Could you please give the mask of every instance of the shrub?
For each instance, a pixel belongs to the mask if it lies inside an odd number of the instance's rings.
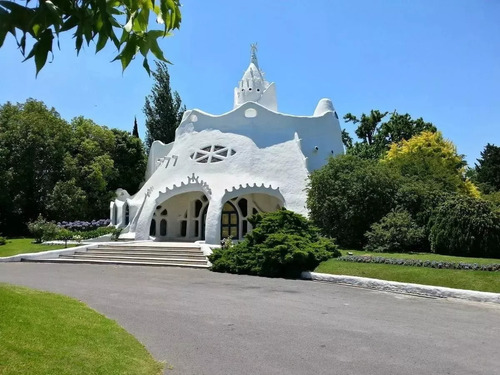
[[[40,243],[43,241],[48,241],[53,240],[56,236],[59,230],[58,226],[54,222],[50,222],[44,219],[40,213],[37,219],[33,222],[28,222],[28,229],[35,239],[35,243]]]
[[[6,238],[1,236],[0,237],[0,246],[5,245],[6,243]]]
[[[319,236],[318,229],[313,226],[309,220],[291,211],[284,209],[271,213],[253,215],[249,220],[254,227],[253,231],[247,234],[244,240],[227,249],[215,249],[213,254],[209,256],[213,271],[255,275],[273,277],[299,277],[302,271],[315,269],[320,262],[341,255],[333,241]]]
[[[396,210],[389,213],[378,222],[373,224],[370,231],[365,234],[368,242],[364,249],[369,251],[382,252],[408,252],[418,250],[425,236],[423,228],[418,226],[413,220],[410,214],[404,210]]]
[[[122,231],[123,231],[123,228],[113,228],[113,231],[110,233],[112,233],[111,238],[113,241],[118,241]]]
[[[72,240],[75,235],[75,233],[70,231],[71,230],[64,229],[60,229],[57,235],[56,234],[56,239],[64,241],[66,249],[67,245],[68,240]]]
[[[327,165],[312,173],[309,185],[307,202],[312,220],[321,230],[326,235],[336,239],[341,246],[352,248],[361,248],[366,242],[364,234],[372,224],[378,221],[395,207],[394,197],[399,186],[399,180],[392,170],[385,165],[375,160],[365,160],[352,155],[344,155],[330,159]]]
[[[481,199],[470,198],[463,196],[454,196],[446,201],[439,207],[435,211],[431,219],[431,226],[430,235],[431,249],[434,253],[468,256],[500,258],[500,213],[491,203]]]

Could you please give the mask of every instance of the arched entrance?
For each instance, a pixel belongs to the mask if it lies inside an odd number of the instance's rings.
[[[196,191],[178,194],[158,204],[154,212],[151,225],[155,227],[154,236],[156,241],[192,241],[201,240],[205,238],[204,217],[206,214],[208,206],[208,199],[204,193]]]
[[[239,217],[238,212],[235,207],[232,203],[228,201],[224,205],[222,210],[221,219],[221,239],[230,237],[234,239],[239,239]]]
[[[248,220],[249,217],[260,212],[271,212],[279,209],[284,206],[283,201],[277,197],[266,193],[247,193],[232,198],[224,203],[221,215],[221,225],[220,238],[221,240],[230,236],[234,240],[244,239],[242,238],[253,229],[251,224]]]

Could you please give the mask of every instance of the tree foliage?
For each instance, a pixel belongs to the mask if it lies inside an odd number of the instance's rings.
[[[431,220],[431,225],[430,238],[432,251],[441,254],[498,258],[500,255],[500,211],[496,209],[488,202],[484,200],[465,196],[455,195],[439,206]]]
[[[147,57],[150,51],[158,60],[167,61],[158,44],[158,38],[170,35],[169,31],[180,28],[181,19],[180,4],[178,0],[141,1],[133,0],[39,0],[35,2],[26,1],[24,5],[18,0],[1,0],[0,5],[0,48],[9,32],[15,38],[21,53],[26,60],[34,58],[37,74],[46,63],[49,53],[53,54],[54,38],[59,46],[59,34],[71,31],[75,40],[75,47],[78,54],[85,42],[88,46],[94,41],[97,53],[104,48],[110,40],[119,52],[114,60],[120,60],[124,71],[132,59],[139,53],[144,57],[143,66],[150,73]],[[151,14],[156,14],[156,22],[163,25],[158,29],[149,30]],[[33,42],[31,49],[26,46]]]
[[[354,132],[361,141],[355,143],[344,128],[342,134],[343,142],[346,148],[348,154],[356,155],[368,159],[377,159],[384,155],[392,143],[407,140],[423,131],[428,131],[435,132],[436,128],[430,123],[426,122],[421,118],[415,120],[408,114],[400,114],[394,111],[387,122],[381,122],[387,116],[388,112],[381,113],[379,110],[371,110],[369,115],[362,114],[360,119],[350,113],[346,114],[343,118],[347,121],[359,125]]]
[[[476,177],[477,181],[485,185],[488,190],[496,191],[500,191],[500,147],[488,143],[484,149],[481,153],[481,157],[476,164]]]
[[[156,62],[156,69],[153,73],[154,80],[155,82],[150,95],[146,97],[145,105],[143,110],[146,116],[146,146],[148,150],[156,139],[167,144],[175,140],[175,132],[182,119],[185,108],[177,91],[172,92],[170,85],[170,78],[166,64],[161,62]]]
[[[246,235],[243,241],[227,249],[215,249],[209,259],[212,263],[212,270],[219,272],[225,272],[256,275],[272,277],[300,277],[301,271],[314,270],[323,261],[341,255],[336,246],[331,240],[320,237],[318,231],[306,218],[291,211],[283,209],[272,213],[257,214],[249,219],[255,229]]]
[[[394,198],[399,185],[398,177],[391,169],[377,161],[363,159],[353,155],[344,155],[330,159],[327,165],[311,174],[307,201],[311,218],[324,234],[336,239],[341,246],[356,248],[361,248],[365,243],[364,233],[369,229],[371,224],[378,221],[394,207]]]
[[[97,219],[108,215],[109,201],[117,188],[121,187],[133,192],[137,190],[145,172],[146,158],[141,140],[121,130],[110,130],[82,117],[74,118],[70,124],[61,118],[54,108],[50,109],[41,102],[30,99],[26,103],[16,104],[7,103],[0,106],[0,177],[2,184],[0,191],[0,232],[12,235],[21,235],[27,221],[33,221],[40,213],[52,220]]]
[[[465,163],[463,155],[458,154],[455,147],[452,142],[444,139],[440,132],[433,132],[425,131],[407,140],[397,143],[392,143],[389,150],[383,160],[388,165],[396,169],[402,176],[413,180],[424,181],[438,187],[444,191],[464,193],[473,196],[479,196],[479,193],[475,185],[469,180],[465,178]]]

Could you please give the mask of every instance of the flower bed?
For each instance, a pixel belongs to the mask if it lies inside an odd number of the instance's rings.
[[[477,271],[500,271],[500,264],[496,263],[490,264],[483,264],[459,262],[453,262],[435,261],[415,259],[386,258],[379,256],[361,256],[350,255],[337,258],[340,261],[360,263],[372,263],[396,265],[406,266],[423,267],[442,269],[474,270]]]

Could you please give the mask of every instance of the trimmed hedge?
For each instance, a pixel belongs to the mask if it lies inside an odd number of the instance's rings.
[[[442,269],[449,269],[491,271],[500,271],[500,264],[496,263],[490,264],[480,264],[474,263],[434,261],[415,259],[407,259],[366,256],[342,256],[336,259],[342,261],[360,263],[372,263],[396,265],[407,266],[424,267]]]
[[[215,249],[209,257],[212,267],[212,271],[255,275],[271,277],[280,277],[295,278],[299,277],[302,271],[314,270],[322,261],[342,255],[332,240],[320,237],[317,229],[304,217],[291,211],[283,209],[272,213],[257,214],[249,219],[255,229],[246,235],[245,239],[237,244],[226,249]]]

